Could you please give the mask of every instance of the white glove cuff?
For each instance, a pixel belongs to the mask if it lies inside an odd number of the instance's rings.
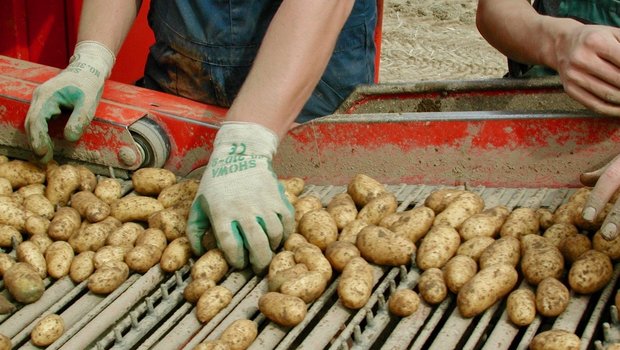
[[[218,132],[214,141],[214,154],[217,146],[227,148],[222,151],[229,151],[228,147],[233,144],[243,143],[246,149],[251,151],[253,155],[263,155],[271,157],[276,153],[279,141],[278,136],[270,129],[259,124],[248,122],[224,122]]]
[[[90,72],[106,80],[109,76],[112,68],[115,62],[115,56],[113,52],[104,45],[95,41],[81,41],[75,46],[74,53],[70,59],[68,68],[70,68],[75,61],[85,61],[96,70],[99,72]]]

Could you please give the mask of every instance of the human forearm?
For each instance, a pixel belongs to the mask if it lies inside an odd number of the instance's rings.
[[[354,1],[350,0],[333,1],[329,0],[289,0],[283,2],[271,23],[262,44],[252,69],[228,113],[227,120],[234,121],[246,121],[261,124],[276,132],[279,137],[283,136],[302,108],[318,82],[330,58],[338,36],[352,8]]]
[[[85,0],[82,9],[77,40],[78,42],[88,40],[96,41],[103,44],[115,54],[117,54],[128,32],[132,25],[141,4],[141,0],[130,1],[126,0]]]

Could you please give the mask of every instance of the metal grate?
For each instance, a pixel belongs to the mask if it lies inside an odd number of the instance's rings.
[[[508,321],[504,303],[499,303],[483,314],[471,319],[461,318],[456,307],[454,294],[439,305],[432,307],[423,303],[415,314],[405,318],[394,317],[387,312],[386,299],[397,286],[415,287],[420,271],[413,266],[389,268],[375,267],[376,286],[368,304],[360,310],[349,310],[338,302],[336,290],[338,279],[334,280],[319,299],[310,305],[307,316],[302,323],[290,330],[268,321],[257,309],[257,301],[267,290],[267,281],[246,270],[231,272],[221,284],[234,293],[233,301],[208,324],[201,325],[195,315],[194,306],[184,301],[182,293],[189,280],[189,265],[173,274],[164,274],[157,265],[144,275],[134,274],[120,287],[110,295],[100,296],[89,293],[85,283],[76,285],[68,277],[55,281],[46,280],[46,292],[38,302],[21,307],[11,315],[0,315],[0,333],[11,338],[15,349],[38,349],[28,341],[30,332],[39,319],[50,313],[60,314],[66,322],[66,332],[47,349],[191,349],[206,339],[216,339],[229,324],[240,318],[253,319],[259,326],[259,334],[251,349],[487,349],[526,349],[530,341],[537,332],[555,327],[573,331],[582,338],[582,349],[593,348],[594,340],[602,338],[602,322],[609,320],[608,311],[612,294],[616,290],[620,268],[620,263],[615,268],[613,280],[603,291],[591,296],[572,295],[568,309],[556,319],[537,318],[528,328],[517,328]],[[575,189],[517,189],[477,187],[468,189],[482,195],[488,207],[503,204],[510,208],[525,206],[534,208],[543,207],[555,210]],[[396,194],[400,204],[399,211],[422,205],[425,198],[439,187],[401,184],[388,186],[389,190]],[[345,186],[309,186],[305,189],[320,196],[325,206],[335,194],[345,191]]]

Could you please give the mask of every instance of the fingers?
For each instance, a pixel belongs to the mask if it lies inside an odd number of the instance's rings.
[[[583,214],[584,219],[591,221],[602,211],[605,205],[620,186],[620,156],[616,156],[609,164],[605,166],[604,170],[600,175],[585,204]],[[601,233],[605,239],[614,239],[617,235],[618,227],[620,227],[620,202],[617,202],[611,211],[607,216],[601,228]]]
[[[273,256],[268,235],[265,231],[266,227],[261,226],[261,220],[258,218],[249,218],[240,222],[245,245],[249,253],[249,260],[255,273],[260,274],[266,270]],[[275,224],[280,227],[279,234],[277,232],[273,232],[273,236],[279,236],[281,241],[282,229],[280,224]],[[270,224],[274,225],[271,219],[269,218]]]
[[[283,227],[281,222],[278,216],[274,215],[268,215],[263,218],[258,217],[257,221],[261,227],[268,238],[271,250],[276,250],[282,242],[283,234]]]
[[[246,253],[244,247],[242,229],[237,221],[230,222],[230,221],[216,223],[217,218],[214,218],[214,232],[219,247],[225,255],[226,259],[231,266],[236,269],[242,269],[246,267],[247,263]]]
[[[204,253],[204,249],[201,243],[203,236],[210,226],[209,221],[202,206],[201,202],[204,202],[204,196],[199,196],[192,204],[190,208],[186,229],[186,235],[188,238],[192,250],[195,255],[199,256]]]
[[[607,163],[606,165],[594,171],[590,172],[582,173],[580,176],[580,181],[583,185],[591,187],[595,186],[595,185],[602,173],[606,170],[607,166]]]
[[[601,227],[600,232],[604,239],[611,240],[615,239],[618,235],[618,228],[620,228],[620,201],[617,201],[613,208],[611,210],[606,217]]]
[[[85,127],[88,126],[93,117],[97,103],[85,103],[86,99],[82,90],[76,87],[69,86],[62,89],[62,92],[68,100],[71,100],[73,104],[73,110],[66,124],[64,131],[64,137],[69,141],[74,142],[78,140],[82,135]]]

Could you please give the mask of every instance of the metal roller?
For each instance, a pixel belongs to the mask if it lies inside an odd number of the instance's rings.
[[[138,120],[129,126],[129,130],[141,155],[143,160],[139,167],[163,167],[170,153],[170,145],[169,138],[161,127],[153,120],[147,118],[143,118]]]

